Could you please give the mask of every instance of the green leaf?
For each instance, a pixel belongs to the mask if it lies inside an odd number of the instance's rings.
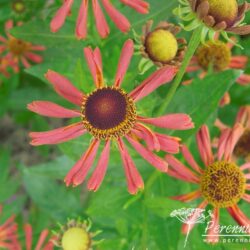
[[[185,204],[182,202],[177,201],[164,197],[150,197],[145,199],[144,203],[147,208],[155,214],[163,218],[166,218],[170,216],[170,213],[176,209],[182,208],[187,204]]]
[[[31,168],[26,168],[22,166],[23,181],[26,191],[33,201],[40,209],[48,214],[56,220],[63,221],[67,218],[73,216],[78,216],[81,214],[82,208],[84,204],[83,201],[80,201],[80,188],[72,189],[66,188],[64,183],[56,181],[50,177],[55,177],[56,173],[52,171],[52,173],[48,171],[49,165],[47,168],[45,167],[45,172],[41,175],[40,171],[35,170],[36,167],[41,168],[45,165],[42,166],[35,166]],[[62,166],[62,161],[60,160],[58,161],[54,161],[53,164],[56,164],[58,169]]]
[[[191,84],[187,86],[183,86],[178,90],[169,106],[166,111],[166,113],[185,113],[190,115],[195,125],[195,128],[190,130],[184,131],[175,131],[174,135],[180,136],[184,141],[197,132],[201,125],[205,124],[209,118],[216,110],[218,108],[219,102],[223,96],[230,88],[241,73],[241,71],[233,70],[228,70],[221,73],[215,73],[212,75],[210,75],[203,79],[195,79]]]

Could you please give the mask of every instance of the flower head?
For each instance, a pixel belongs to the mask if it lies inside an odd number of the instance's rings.
[[[123,32],[128,32],[130,28],[130,24],[127,18],[114,7],[110,0],[101,0],[103,6],[105,10],[117,27],[117,28]],[[93,12],[95,17],[96,27],[100,36],[104,38],[108,36],[110,32],[110,30],[100,5],[100,0],[91,0],[92,4]],[[76,30],[75,32],[78,39],[85,39],[87,35],[87,25],[88,9],[90,0],[82,0],[82,3],[80,7],[76,26]],[[65,21],[67,16],[70,11],[73,4],[74,0],[65,0],[62,6],[57,12],[51,22],[50,27],[52,32],[57,32],[63,25]],[[124,4],[134,9],[138,12],[144,14],[148,13],[149,5],[146,1],[142,0],[132,0],[134,1],[126,0],[119,0]]]
[[[219,72],[223,71],[227,69],[245,69],[246,65],[248,61],[248,57],[243,55],[232,55],[232,47],[233,49],[235,39],[231,37],[231,42],[225,43],[221,41],[217,38],[213,41],[209,41],[205,43],[198,48],[189,65],[187,68],[187,72],[191,72],[200,71],[199,76],[201,78],[205,77],[210,68],[214,71]],[[241,74],[236,81],[239,84],[244,86],[250,84],[250,75],[246,74]],[[221,106],[228,104],[230,101],[230,96],[227,92],[220,102]],[[193,80],[184,82],[184,84],[190,84]]]
[[[23,14],[21,13],[25,12],[26,8],[24,3],[23,0],[14,0],[12,4],[12,8],[14,12],[18,14]]]
[[[166,159],[169,164],[169,175],[187,182],[193,183],[199,185],[196,191],[183,195],[172,197],[174,199],[185,202],[189,202],[199,198],[203,198],[203,200],[198,207],[200,209],[204,209],[207,205],[211,205],[214,207],[212,219],[213,221],[213,226],[208,235],[209,238],[213,237],[213,228],[216,228],[219,222],[219,212],[221,208],[226,208],[235,220],[242,226],[246,226],[250,221],[243,213],[238,206],[239,200],[244,200],[250,203],[250,197],[247,192],[250,190],[250,186],[248,182],[250,178],[249,173],[243,172],[250,169],[250,161],[240,166],[233,159],[233,152],[240,138],[244,132],[244,128],[240,123],[236,123],[233,128],[228,128],[223,131],[219,139],[217,152],[215,154],[212,152],[210,135],[207,126],[202,126],[197,135],[197,143],[199,151],[204,167],[202,167],[197,163],[187,147],[183,145],[181,150],[186,162],[190,165],[191,169],[189,168],[171,155],[166,156]],[[183,232],[187,233],[188,228],[186,223],[183,227]],[[213,240],[219,240],[216,236]]]
[[[16,237],[17,229],[17,224],[14,222],[15,216],[11,216],[7,221],[0,225],[0,248],[7,249],[13,249],[13,243],[12,239]],[[0,215],[2,212],[2,206],[0,206]]]
[[[93,233],[90,232],[91,226],[91,222],[89,221],[85,221],[77,220],[79,221],[71,220],[67,222],[69,223],[65,226],[60,225],[60,231],[56,234],[56,238],[55,245],[63,249],[64,250],[91,250],[93,245],[98,242],[94,242],[93,237],[100,233],[100,231]]]
[[[35,146],[46,144],[55,144],[67,141],[87,133],[91,134],[93,139],[89,147],[80,159],[69,172],[65,178],[65,182],[67,186],[71,185],[76,186],[83,182],[94,161],[96,154],[101,142],[103,142],[104,146],[95,170],[92,175],[88,183],[88,188],[95,191],[98,189],[105,175],[108,164],[110,152],[110,145],[112,141],[116,143],[120,152],[128,184],[128,189],[130,193],[134,194],[144,186],[142,179],[136,168],[134,163],[129,154],[123,139],[126,139],[141,156],[152,165],[163,172],[167,172],[167,163],[152,152],[161,150],[170,153],[177,153],[179,148],[179,138],[169,136],[154,132],[146,125],[152,125],[163,128],[184,130],[192,128],[193,124],[190,117],[185,114],[171,114],[156,118],[147,118],[137,114],[136,103],[149,94],[161,85],[171,81],[176,73],[176,68],[170,66],[161,68],[144,81],[129,94],[121,88],[122,83],[130,62],[134,49],[133,42],[129,39],[124,45],[119,62],[117,71],[113,85],[109,86],[105,83],[102,70],[102,61],[100,51],[97,47],[93,52],[91,48],[85,48],[84,53],[95,84],[95,89],[89,94],[84,93],[75,88],[68,80],[56,72],[49,70],[46,77],[53,86],[57,93],[72,103],[78,106],[77,110],[66,109],[54,103],[41,101],[36,101],[28,105],[28,109],[41,115],[52,117],[64,118],[81,117],[80,121],[71,125],[46,132],[33,132],[29,134],[32,139],[31,144]],[[141,144],[142,140],[146,143],[146,147]]]
[[[35,63],[41,63],[43,58],[39,55],[32,52],[37,51],[41,51],[45,50],[45,46],[35,45],[16,38],[10,35],[9,32],[10,29],[13,28],[13,22],[14,21],[10,20],[5,23],[5,29],[7,37],[7,38],[0,36],[0,51],[6,59],[10,62],[12,62],[10,65],[14,70],[16,73],[19,69],[19,62],[21,61],[25,68],[31,67],[29,61],[31,61]]]
[[[250,5],[246,2],[239,6],[237,0],[179,0],[181,6],[174,10],[174,13],[178,15],[182,19],[185,21],[192,21],[188,25],[184,27],[187,30],[192,30],[202,25],[204,26],[202,34],[202,41],[204,41],[207,34],[209,32],[209,37],[213,37],[214,33],[218,30],[228,40],[227,32],[243,35],[250,34],[250,25],[242,25],[246,12],[250,9]]]
[[[176,36],[180,31],[180,27],[179,27],[167,22],[160,22],[155,29],[152,30],[153,21],[148,21],[143,28],[143,34],[141,38],[142,42],[141,52],[143,56],[151,61],[155,64],[160,67],[168,65],[173,65],[178,67],[181,63],[183,59],[186,48],[186,43],[185,39],[181,38],[176,38]]]
[[[33,239],[32,241],[33,231],[32,227],[30,224],[26,224],[25,226],[24,224],[25,242],[25,248],[22,248],[22,245],[15,237],[14,241],[14,245],[16,246],[12,249],[17,250],[23,250],[21,249],[31,250],[33,245]],[[39,250],[52,250],[54,249],[54,245],[52,241],[52,238],[49,238],[49,230],[46,229],[42,231],[36,244],[34,249]]]

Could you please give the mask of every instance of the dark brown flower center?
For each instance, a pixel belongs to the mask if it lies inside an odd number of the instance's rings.
[[[95,127],[99,129],[110,129],[115,127],[125,120],[126,114],[126,110],[127,106],[126,99],[123,94],[116,90],[106,88],[108,89],[102,89],[97,91],[90,96],[86,102],[85,107],[85,115],[87,120]]]
[[[129,132],[133,125],[136,119],[136,112],[135,105],[133,101],[123,90],[117,88],[107,87],[96,90],[89,95],[83,103],[82,108],[83,121],[85,128],[97,138],[102,139],[117,138],[124,135]]]
[[[234,154],[239,157],[246,158],[250,156],[250,129],[247,129],[243,134],[236,145],[236,146],[234,150]]]
[[[238,203],[245,191],[246,180],[243,173],[241,171],[238,166],[231,162],[220,161],[212,164],[213,165],[208,166],[203,175],[200,182],[202,195],[209,203],[216,207],[229,207]]]

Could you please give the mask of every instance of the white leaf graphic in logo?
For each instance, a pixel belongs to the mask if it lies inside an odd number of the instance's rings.
[[[176,217],[179,221],[188,225],[188,229],[187,234],[185,240],[184,247],[186,247],[187,242],[191,228],[191,225],[201,223],[205,223],[206,218],[208,217],[212,217],[212,214],[210,210],[208,211],[209,215],[207,216],[204,215],[205,209],[195,208],[180,208],[182,209],[177,209],[172,212],[171,212],[170,216],[172,217]]]

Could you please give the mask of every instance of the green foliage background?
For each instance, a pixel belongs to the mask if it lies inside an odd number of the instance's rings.
[[[195,187],[157,172],[134,151],[130,150],[132,156],[145,181],[145,190],[135,196],[128,195],[121,159],[115,146],[113,144],[107,175],[99,191],[95,193],[88,192],[85,185],[75,188],[65,188],[63,181],[64,176],[79,158],[89,144],[90,137],[84,136],[58,146],[43,146],[36,149],[44,159],[43,163],[33,166],[26,166],[21,162],[16,162],[10,169],[12,153],[11,147],[1,146],[0,161],[0,203],[5,204],[2,221],[15,212],[20,225],[29,221],[38,233],[44,228],[57,229],[56,222],[65,223],[68,218],[90,218],[93,222],[93,230],[103,230],[97,239],[105,239],[96,248],[103,250],[170,250],[183,249],[185,236],[180,233],[181,223],[175,218],[170,218],[170,213],[175,209],[186,207],[196,207],[200,201],[186,204],[171,200],[170,196],[191,192]],[[101,40],[97,35],[91,14],[89,25],[89,38],[85,41],[77,41],[74,35],[75,22],[78,11],[80,0],[75,0],[71,15],[62,29],[57,34],[52,34],[49,29],[49,24],[53,14],[60,4],[58,0],[49,8],[45,8],[41,1],[26,0],[27,12],[19,17],[10,10],[10,1],[1,0],[0,11],[1,33],[5,21],[11,17],[17,20],[25,20],[23,26],[15,28],[10,32],[13,36],[33,43],[45,45],[47,49],[43,54],[44,60],[43,64],[36,65],[7,80],[1,76],[0,97],[0,115],[11,114],[17,126],[27,127],[34,131],[50,130],[49,119],[45,119],[26,110],[26,105],[34,100],[50,100],[69,107],[69,104],[56,95],[43,76],[50,68],[68,77],[79,89],[89,92],[93,87],[93,83],[83,55],[84,46],[100,47],[103,56],[105,80],[112,85],[121,49],[123,44],[129,37],[133,37],[133,31],[123,36],[108,19],[111,29],[111,35],[107,40]],[[196,79],[192,85],[180,87],[165,113],[184,112],[191,116],[196,125],[195,129],[183,132],[168,132],[181,137],[191,148],[193,152],[197,152],[195,144],[195,133],[204,122],[209,125],[215,135],[219,133],[212,125],[218,115],[224,123],[232,124],[236,113],[240,106],[250,103],[250,87],[243,87],[233,83],[241,72],[228,70],[221,73],[214,73],[202,80]],[[137,14],[132,9],[124,7],[116,1],[112,1],[131,21],[133,30],[140,34],[142,26],[148,20],[153,19],[155,24],[164,20],[179,22],[172,14],[173,8],[177,6],[177,0],[148,0],[151,5],[150,14],[145,16]],[[201,240],[205,225],[197,225],[190,235],[186,250],[215,249],[226,249],[230,250],[243,249],[243,244],[229,244],[207,245]],[[138,104],[139,112],[146,116],[155,116],[159,107],[164,101],[164,97],[169,88],[169,84],[160,88]],[[138,74],[139,55],[134,55],[129,70],[124,81],[123,87],[128,91],[132,89],[150,74],[155,68],[143,75]],[[239,38],[244,50],[234,48],[234,54],[250,54],[250,37]],[[218,102],[228,89],[232,98],[231,104],[222,109],[218,109]],[[224,210],[221,214],[221,225],[234,224],[234,222]],[[57,148],[55,160],[48,160],[52,148]],[[249,215],[249,206],[242,202],[241,207]],[[182,35],[188,39],[190,35],[182,31]],[[21,225],[19,235],[23,235]],[[250,73],[249,63],[246,71]]]

